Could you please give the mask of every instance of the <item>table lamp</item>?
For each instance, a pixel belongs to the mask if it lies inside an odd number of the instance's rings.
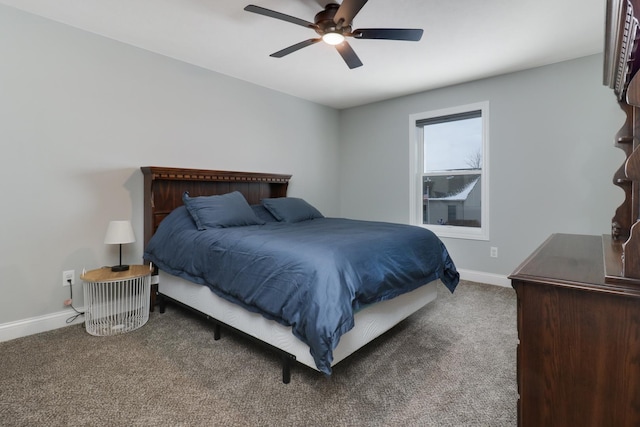
[[[129,269],[129,265],[122,265],[122,244],[126,244],[135,242],[135,236],[130,221],[121,220],[119,221],[112,221],[109,223],[104,242],[106,244],[120,244],[119,254],[120,252],[119,265],[111,266],[111,270],[115,272],[125,271]]]

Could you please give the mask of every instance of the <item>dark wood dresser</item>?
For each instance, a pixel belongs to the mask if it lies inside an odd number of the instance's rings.
[[[604,255],[608,240],[602,236],[554,234],[541,245],[510,277],[517,294],[518,313],[517,317],[519,342],[517,351],[518,413],[518,426],[563,426],[640,426],[640,286],[631,282],[605,283]]]
[[[640,426],[640,72],[640,0],[606,0],[604,84],[611,88],[626,119],[613,138],[613,145],[622,150],[626,158],[617,171],[613,171],[613,183],[624,195],[624,201],[615,211],[611,221],[611,234],[599,236],[555,234],[548,238],[510,277],[517,294],[519,343],[517,348],[518,426],[549,427],[554,426],[605,427]]]

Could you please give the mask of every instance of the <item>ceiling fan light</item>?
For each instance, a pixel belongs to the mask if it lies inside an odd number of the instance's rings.
[[[344,37],[343,35],[337,32],[328,32],[322,36],[323,41],[326,43],[330,45],[337,45],[343,42],[345,38]]]

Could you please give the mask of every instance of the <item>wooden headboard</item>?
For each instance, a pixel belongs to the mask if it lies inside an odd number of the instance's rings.
[[[241,192],[250,204],[259,204],[262,198],[286,197],[290,175],[193,169],[146,166],[141,168],[144,178],[144,243],[145,247],[160,223],[171,211],[183,204],[182,195],[187,190],[191,197],[224,194],[235,191]]]

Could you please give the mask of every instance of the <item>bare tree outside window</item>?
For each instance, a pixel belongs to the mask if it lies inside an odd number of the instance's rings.
[[[466,160],[466,164],[472,169],[482,169],[482,153],[479,149],[475,154],[470,155]]]

